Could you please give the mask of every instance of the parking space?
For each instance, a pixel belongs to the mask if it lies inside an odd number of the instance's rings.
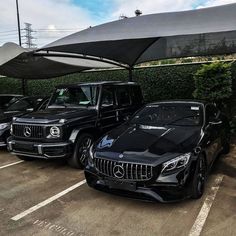
[[[236,219],[235,209],[236,203],[236,146],[233,144],[231,153],[226,156],[221,156],[217,162],[208,180],[205,195],[199,200],[188,200],[172,204],[166,204],[143,202],[120,197],[96,191],[88,187],[84,181],[83,171],[73,169],[67,166],[65,161],[40,161],[23,162],[8,166],[9,164],[19,162],[17,158],[2,150],[0,152],[0,166],[7,166],[0,170],[0,207],[1,235],[123,235],[224,235],[235,235],[236,231],[233,225]]]

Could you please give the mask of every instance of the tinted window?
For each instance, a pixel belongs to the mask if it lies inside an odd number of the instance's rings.
[[[19,99],[21,100],[16,101],[11,105],[9,106],[7,110],[10,111],[25,111],[25,110],[33,107],[33,106],[28,99]]]
[[[114,98],[113,89],[110,87],[103,87],[102,94],[102,96],[101,105],[105,107],[108,106],[113,106],[114,104]]]
[[[0,109],[6,109],[11,105],[18,100],[19,100],[19,97],[5,96],[0,96]]]
[[[140,111],[135,116],[131,121],[131,123],[146,125],[155,126],[175,125],[180,126],[190,126],[201,125],[202,123],[202,109],[200,105],[190,104],[159,104],[157,105],[153,105],[147,106]]]
[[[122,106],[130,105],[130,99],[129,88],[127,87],[121,86],[123,87],[118,87],[116,90],[118,104]]]
[[[77,87],[65,88],[57,89],[52,98],[50,102],[49,107],[62,106],[70,107],[85,106],[93,106],[97,104],[98,91],[97,87],[93,86],[80,86],[82,87]]]

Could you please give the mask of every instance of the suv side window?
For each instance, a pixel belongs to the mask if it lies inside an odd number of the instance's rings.
[[[114,104],[114,96],[113,89],[110,87],[103,87],[102,93],[101,106],[104,107],[113,106]]]
[[[116,91],[118,104],[121,106],[127,106],[131,104],[129,91],[129,87],[119,86],[121,87],[118,87]]]
[[[219,111],[216,107],[215,105],[209,104],[206,106],[206,123],[208,123],[218,118],[219,116]]]

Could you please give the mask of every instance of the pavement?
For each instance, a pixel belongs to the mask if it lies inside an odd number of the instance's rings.
[[[15,156],[10,154],[4,149],[0,150],[0,236],[15,235],[19,236],[40,235],[93,236],[105,236],[110,235],[121,236],[147,236],[151,235],[175,236],[222,235],[236,235],[236,145],[232,145],[230,154],[218,158],[208,179],[207,186],[204,196],[198,200],[191,199],[176,203],[167,204],[144,202],[112,195],[94,190],[88,187],[84,179],[83,171],[70,168],[63,159],[51,161],[39,160],[28,162],[22,162]]]

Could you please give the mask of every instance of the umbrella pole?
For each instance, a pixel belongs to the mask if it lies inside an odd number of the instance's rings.
[[[22,79],[22,93],[25,97],[27,94],[27,81],[24,79]]]
[[[133,68],[131,66],[129,69],[129,82],[132,82],[133,80]]]

